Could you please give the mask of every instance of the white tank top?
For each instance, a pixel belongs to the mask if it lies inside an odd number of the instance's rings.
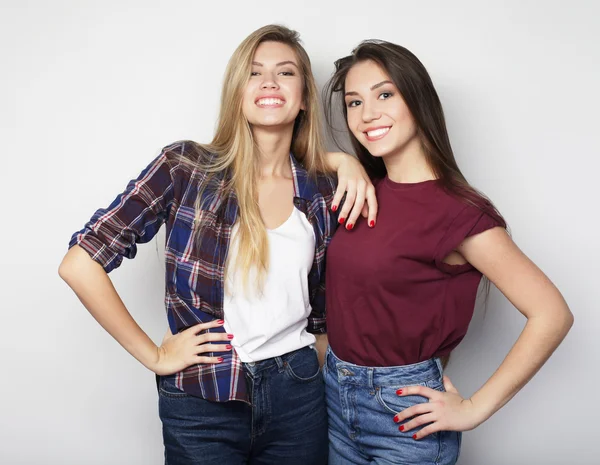
[[[280,226],[271,230],[267,229],[270,262],[262,293],[255,289],[256,273],[251,273],[246,290],[244,290],[241,273],[229,265],[235,263],[238,251],[238,224],[234,225],[231,238],[225,287],[224,310],[225,330],[235,336],[231,343],[239,356],[242,362],[254,362],[281,355],[307,346],[315,342],[315,336],[306,331],[308,317],[311,312],[308,287],[308,275],[313,264],[315,249],[315,238],[313,228],[303,213],[294,208],[289,218]]]

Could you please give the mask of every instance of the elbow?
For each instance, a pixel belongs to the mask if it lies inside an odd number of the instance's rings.
[[[559,318],[555,319],[555,324],[561,340],[564,339],[572,327],[574,322],[574,317],[572,313],[568,307],[565,307],[561,313]]]
[[[67,254],[63,259],[60,264],[58,268],[58,273],[61,279],[68,284],[72,279],[73,274],[74,276],[73,269],[73,265],[72,261],[69,256],[68,252]]]
[[[572,312],[567,307],[566,312],[564,326],[565,324],[565,331],[568,332],[572,327],[574,323],[574,316]]]
[[[71,288],[79,280],[80,280],[89,273],[89,268],[88,264],[93,262],[92,261],[88,254],[77,245],[69,249],[58,267],[58,274]]]

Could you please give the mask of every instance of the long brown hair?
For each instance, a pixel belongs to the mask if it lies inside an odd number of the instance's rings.
[[[382,158],[373,156],[354,136],[347,125],[347,108],[344,103],[345,83],[348,72],[357,63],[370,60],[379,65],[389,76],[402,96],[415,122],[419,138],[424,151],[427,163],[443,188],[452,194],[484,211],[506,227],[504,220],[488,198],[469,184],[457,165],[449,139],[441,103],[432,81],[425,67],[414,54],[404,47],[385,41],[372,39],[363,41],[353,50],[351,55],[335,61],[335,72],[324,88],[325,114],[334,141],[339,145],[333,123],[337,107],[341,106],[352,145],[355,152],[372,179],[382,178],[388,173]]]

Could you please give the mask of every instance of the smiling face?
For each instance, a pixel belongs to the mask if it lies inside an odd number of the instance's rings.
[[[297,56],[292,48],[286,44],[272,41],[267,41],[260,44],[257,48],[253,58],[251,75],[245,90],[243,100],[243,113],[252,127],[293,127],[294,122],[300,111],[304,109],[303,96],[304,81]]]
[[[357,62],[348,72],[345,82],[345,103],[347,111],[347,122],[350,130],[356,138],[374,157],[387,157],[402,153],[405,148],[415,143],[419,143],[417,127],[411,114],[400,93],[384,69],[372,60]]]

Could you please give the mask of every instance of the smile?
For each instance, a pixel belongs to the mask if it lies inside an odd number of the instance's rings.
[[[378,140],[383,138],[388,133],[391,128],[391,126],[387,126],[389,127],[382,127],[370,129],[364,132],[365,136],[366,136],[367,140],[372,141]]]
[[[261,98],[256,101],[256,104],[261,107],[277,107],[285,105],[285,101],[279,98]]]

